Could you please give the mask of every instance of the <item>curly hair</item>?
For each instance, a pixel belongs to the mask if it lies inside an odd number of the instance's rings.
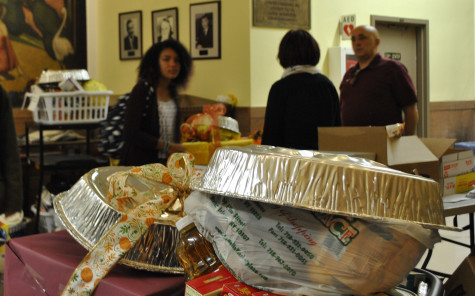
[[[291,30],[286,33],[281,41],[279,48],[278,58],[282,67],[286,68],[297,65],[311,65],[315,66],[319,61],[320,57],[320,50],[317,42],[310,33],[304,30]]]
[[[159,58],[161,53],[164,49],[170,48],[176,52],[178,56],[180,65],[180,70],[178,76],[171,81],[169,88],[171,92],[172,96],[176,95],[178,88],[184,88],[187,84],[191,75],[192,67],[192,60],[190,55],[184,46],[178,41],[173,39],[169,39],[162,42],[153,44],[146,52],[138,68],[138,80],[142,79],[152,85],[156,85],[160,78]]]

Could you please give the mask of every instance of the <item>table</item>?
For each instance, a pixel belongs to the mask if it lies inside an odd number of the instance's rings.
[[[459,227],[457,224],[457,215],[468,214],[469,216],[469,224],[460,228],[464,231],[468,230],[469,234],[470,244],[467,244],[447,238],[441,237],[442,240],[462,246],[470,248],[472,250],[474,250],[475,242],[475,225],[474,221],[475,203],[475,198],[470,198],[465,200],[461,200],[463,198],[466,196],[467,192],[446,196],[443,197],[444,216],[446,217],[455,216],[454,221],[454,226]],[[423,269],[432,272],[437,275],[448,278],[450,275],[448,274],[427,269],[427,266],[431,258],[433,249],[430,249],[421,267]],[[449,202],[454,200],[458,200],[460,201],[454,202]]]
[[[6,250],[4,278],[4,295],[60,295],[71,275],[87,252],[67,231],[63,230],[58,232],[33,235],[12,239],[7,243]],[[93,296],[108,295],[120,296],[131,295],[152,295],[157,296],[184,295],[185,282],[183,275],[176,275],[143,271],[130,268],[119,264],[101,281],[94,292]]]
[[[467,192],[463,193],[446,196],[443,199],[444,213],[445,217],[454,216],[464,214],[469,214],[469,224],[461,228],[464,230],[469,230],[470,243],[469,245],[447,239],[443,240],[449,241],[453,243],[473,249],[475,245],[475,225],[474,221],[475,203],[475,198],[471,198],[455,202],[448,202],[448,200],[462,198],[466,196]],[[453,225],[457,227],[459,225]]]

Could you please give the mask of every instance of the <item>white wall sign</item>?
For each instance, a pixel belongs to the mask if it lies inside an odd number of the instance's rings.
[[[350,40],[351,38],[351,33],[355,27],[356,21],[356,15],[346,15],[341,17],[340,24],[340,35],[342,36],[342,40]]]

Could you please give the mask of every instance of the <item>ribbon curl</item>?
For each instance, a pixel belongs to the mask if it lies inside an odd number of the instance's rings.
[[[127,211],[100,240],[81,262],[72,275],[62,294],[76,296],[91,295],[98,284],[107,274],[127,251],[132,248],[153,223],[157,222],[174,225],[176,221],[182,217],[183,201],[190,193],[189,185],[193,177],[194,169],[194,156],[184,153],[174,153],[168,160],[166,167],[161,164],[150,164],[134,168],[128,171],[116,173],[110,176],[108,196],[110,205],[120,212]],[[181,202],[181,210],[169,210],[177,200]],[[149,190],[137,190],[137,186]]]

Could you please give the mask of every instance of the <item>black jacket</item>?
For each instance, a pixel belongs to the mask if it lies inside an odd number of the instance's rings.
[[[134,87],[127,102],[125,115],[123,135],[124,139],[124,145],[121,154],[120,165],[130,166],[131,165],[137,166],[146,164],[159,162],[157,145],[160,137],[160,131],[158,109],[155,87],[141,80]],[[177,115],[175,119],[175,137],[174,142],[180,142],[180,134],[179,130],[180,126],[180,117],[178,105],[178,99],[174,97],[174,101],[177,106]]]
[[[23,204],[23,193],[22,176],[21,163],[19,155],[19,148],[17,142],[16,133],[14,124],[12,108],[10,103],[10,99],[4,89],[0,85],[0,213],[12,213],[22,210]]]

